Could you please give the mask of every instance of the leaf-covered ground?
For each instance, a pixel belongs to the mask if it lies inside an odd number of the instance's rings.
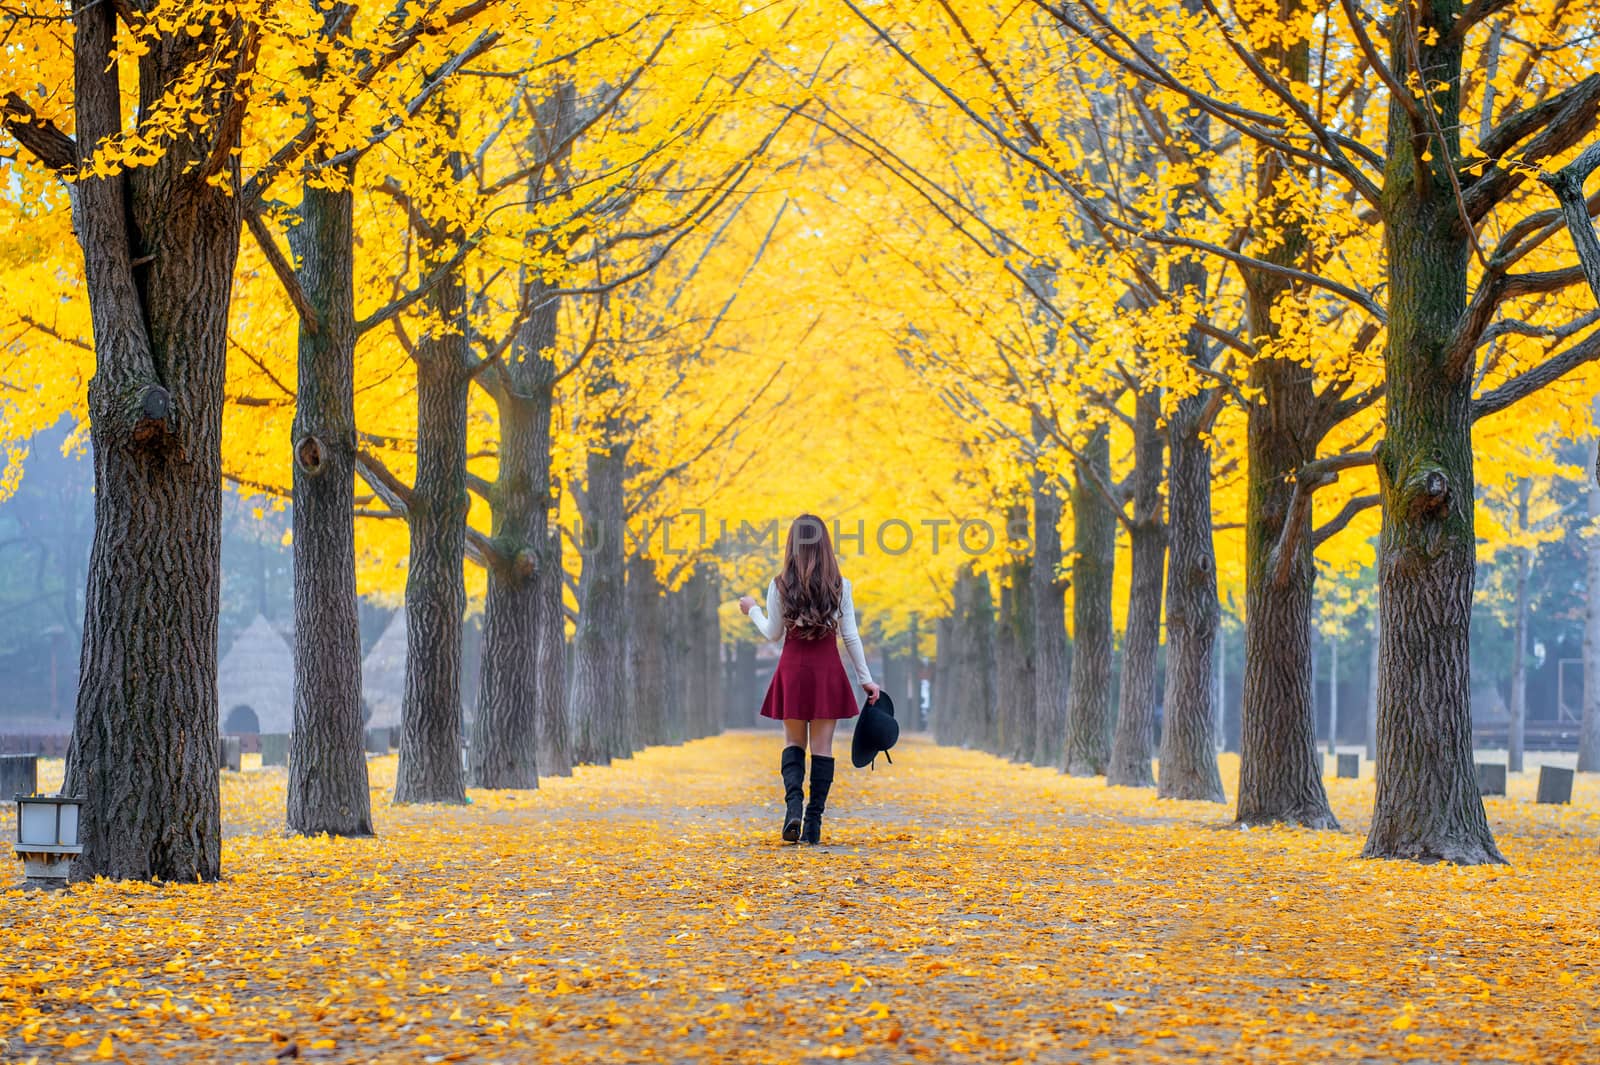
[[[1329,782],[1344,833],[1227,829],[1229,808],[1176,802],[908,739],[894,765],[872,773],[841,767],[824,848],[804,849],[777,842],[777,737],[745,733],[655,750],[520,794],[477,793],[463,808],[389,808],[394,758],[371,762],[380,838],[361,842],[287,838],[282,834],[283,770],[223,774],[227,880],[210,886],[83,885],[65,893],[0,893],[0,1061],[266,1061],[289,1056],[326,1061],[927,1061],[1586,1062],[1600,1043],[1600,782],[1581,778],[1573,807],[1535,807],[1531,772],[1488,807],[1510,867],[1462,870],[1358,860],[1372,780]]]

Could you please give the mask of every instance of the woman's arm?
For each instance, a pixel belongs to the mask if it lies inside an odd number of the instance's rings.
[[[840,632],[859,684],[866,686],[874,684],[868,668],[854,613],[850,581],[844,580],[841,607]]]
[[[769,642],[777,643],[781,641],[784,631],[780,597],[774,581],[769,582],[767,598],[767,607],[764,612],[760,606],[753,606],[749,612],[749,616],[758,629]]]

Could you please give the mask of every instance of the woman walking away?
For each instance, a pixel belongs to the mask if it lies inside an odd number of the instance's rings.
[[[787,804],[781,838],[788,842],[820,843],[823,813],[834,774],[832,739],[838,720],[858,715],[854,693],[838,655],[836,637],[842,635],[856,678],[868,694],[868,702],[876,702],[879,691],[868,669],[854,614],[850,582],[842,578],[824,523],[814,515],[804,514],[790,525],[781,574],[769,584],[765,612],[751,596],[740,597],[740,606],[768,640],[782,645],[780,659],[763,703],[762,716],[783,721],[786,742],[780,763]],[[811,751],[810,800],[802,807],[807,743]]]

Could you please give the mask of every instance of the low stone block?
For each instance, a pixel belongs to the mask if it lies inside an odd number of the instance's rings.
[[[38,754],[18,754],[16,755],[0,755],[0,803],[10,804],[16,794],[32,795],[37,793],[37,770]]]
[[[242,766],[242,749],[240,737],[235,736],[224,736],[219,739],[219,768],[226,771],[239,772]]]
[[[281,766],[287,766],[290,746],[290,734],[262,734],[260,738],[261,745],[262,767]]]
[[[1537,802],[1541,804],[1570,804],[1575,770],[1545,765],[1541,766],[1537,794]]]
[[[384,755],[390,753],[390,729],[385,727],[374,727],[366,730],[366,751],[371,754]]]
[[[1338,753],[1336,757],[1336,777],[1347,779],[1355,779],[1359,778],[1360,760],[1360,755],[1355,753]]]
[[[1475,763],[1475,769],[1478,786],[1481,796],[1504,796],[1506,792],[1506,780],[1507,768],[1504,764],[1486,763]]]

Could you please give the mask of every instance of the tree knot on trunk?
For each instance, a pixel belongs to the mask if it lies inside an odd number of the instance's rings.
[[[307,434],[297,441],[294,448],[294,456],[297,466],[307,474],[316,475],[323,471],[326,448],[322,441],[314,434]]]
[[[532,548],[522,548],[516,552],[513,558],[513,570],[519,578],[528,579],[534,576],[537,570],[537,554]]]
[[[134,392],[128,413],[131,440],[137,445],[145,447],[158,446],[172,435],[173,429],[169,419],[171,412],[171,399],[168,391],[159,385],[148,385]]]
[[[1432,466],[1423,466],[1414,472],[1401,488],[1402,499],[1406,508],[1413,519],[1419,519],[1443,517],[1449,510],[1452,495],[1449,479],[1443,470]]]

